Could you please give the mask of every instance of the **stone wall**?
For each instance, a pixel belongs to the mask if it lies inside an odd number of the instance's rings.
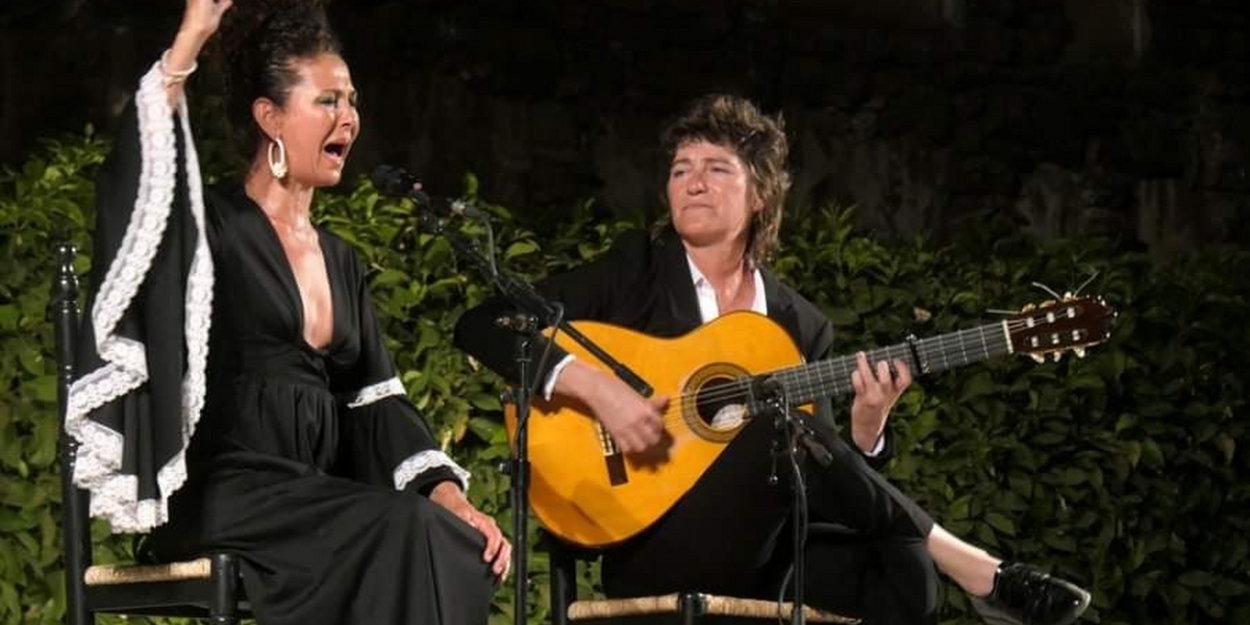
[[[421,172],[434,193],[456,193],[465,170],[480,175],[484,196],[514,207],[564,205],[588,197],[614,211],[657,210],[655,137],[661,122],[683,102],[707,91],[739,92],[784,115],[793,140],[797,206],[857,204],[863,224],[889,233],[952,232],[986,209],[1007,212],[1046,237],[1096,228],[1130,237],[1159,252],[1211,244],[1244,245],[1248,237],[1239,228],[1250,212],[1246,159],[1250,130],[1247,60],[1250,13],[1242,0],[687,0],[480,0],[399,2],[334,0],[331,15],[346,39],[355,79],[363,94],[367,128],[352,165],[359,173],[384,160]],[[30,123],[50,100],[66,111],[51,125],[72,128],[89,119],[104,124],[124,96],[126,80],[158,53],[178,14],[154,2],[64,3],[67,17],[54,32],[0,38],[0,60],[19,55],[19,63],[4,62],[5,101],[15,94],[23,105],[0,104],[5,160],[13,160],[12,145],[29,145]],[[49,86],[32,103],[20,87],[65,55],[71,42],[82,47],[67,73],[80,82]],[[50,55],[27,57],[38,40],[54,43]]]

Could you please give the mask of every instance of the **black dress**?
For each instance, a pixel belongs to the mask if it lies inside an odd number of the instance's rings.
[[[178,238],[203,241],[211,254],[212,298],[208,332],[186,331],[186,369],[194,370],[195,342],[208,342],[202,385],[191,384],[194,371],[181,374],[181,427],[191,444],[159,464],[154,497],[145,500],[141,485],[137,505],[157,510],[149,550],[158,559],[182,559],[217,549],[239,554],[247,596],[261,625],[367,623],[486,623],[494,579],[482,556],[485,541],[479,532],[424,496],[439,481],[468,479],[468,475],[440,450],[427,426],[404,393],[372,309],[364,273],[353,250],[333,233],[319,231],[333,302],[333,333],[330,345],[318,350],[304,341],[302,303],[289,262],[264,212],[236,186],[209,189],[200,208],[191,142],[178,141],[176,163],[188,165],[174,183],[177,190],[160,247],[145,274],[152,278],[139,288],[119,326],[147,340],[148,362],[160,361],[152,342],[163,333],[161,309],[177,320],[194,317],[201,301],[162,298],[161,274],[173,274],[172,284],[195,282],[194,244],[179,245]],[[127,116],[102,177],[97,252],[97,299],[111,297],[109,280],[125,272],[104,272],[104,266],[124,265],[132,244],[110,240],[120,223],[141,224],[154,161],[163,160],[146,134],[152,125]],[[162,398],[152,390],[162,373],[149,365],[150,381],[96,409],[95,421],[108,424],[110,409],[129,440],[165,431],[148,425],[164,417],[151,406]],[[93,509],[127,529],[143,529],[145,515],[128,514],[106,489],[93,489]],[[101,485],[99,466],[75,477],[88,487]],[[109,358],[88,354],[84,378],[109,368],[91,366]],[[84,338],[92,345],[100,325],[89,317]],[[128,440],[124,448],[145,458],[145,444]],[[186,410],[202,394],[200,414]],[[136,198],[131,206],[117,198]]]

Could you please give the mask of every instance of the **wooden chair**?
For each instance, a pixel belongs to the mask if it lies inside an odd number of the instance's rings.
[[[679,624],[684,625],[704,624],[789,623],[793,610],[793,603],[724,596],[691,591],[663,595],[612,599],[576,599],[577,587],[576,567],[579,560],[589,560],[598,556],[595,552],[574,547],[546,535],[543,540],[549,551],[550,585],[550,600],[553,625],[588,624],[641,625]],[[804,618],[807,623],[830,623],[844,625],[857,625],[861,620],[804,606]]]
[[[216,625],[233,625],[252,615],[244,597],[236,557],[225,553],[213,553],[193,561],[154,565],[93,565],[89,517],[89,493],[76,487],[72,480],[77,444],[61,427],[60,456],[62,479],[62,529],[66,574],[67,615],[70,625],[94,624],[96,613],[193,617],[207,620]],[[59,384],[58,393],[60,418],[64,424],[69,384],[73,377],[79,319],[78,282],[73,266],[76,250],[72,245],[60,244],[56,247],[57,269],[53,283],[49,311],[55,330]]]

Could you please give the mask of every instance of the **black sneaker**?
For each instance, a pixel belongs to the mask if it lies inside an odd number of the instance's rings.
[[[1085,611],[1090,601],[1090,593],[1067,581],[1053,577],[1025,563],[1001,563],[996,573],[994,587],[990,595],[985,598],[971,597],[972,604],[984,620],[991,625],[1067,625],[1073,622]]]

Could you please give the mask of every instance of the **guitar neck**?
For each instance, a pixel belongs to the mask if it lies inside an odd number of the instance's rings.
[[[889,362],[899,360],[907,364],[916,376],[944,371],[953,368],[1010,354],[1012,350],[1007,328],[1007,322],[1003,321],[924,339],[919,339],[865,352],[871,365],[883,360]],[[804,404],[822,398],[852,393],[851,374],[857,367],[855,355],[848,355],[775,371],[769,375],[783,386],[793,404]]]

